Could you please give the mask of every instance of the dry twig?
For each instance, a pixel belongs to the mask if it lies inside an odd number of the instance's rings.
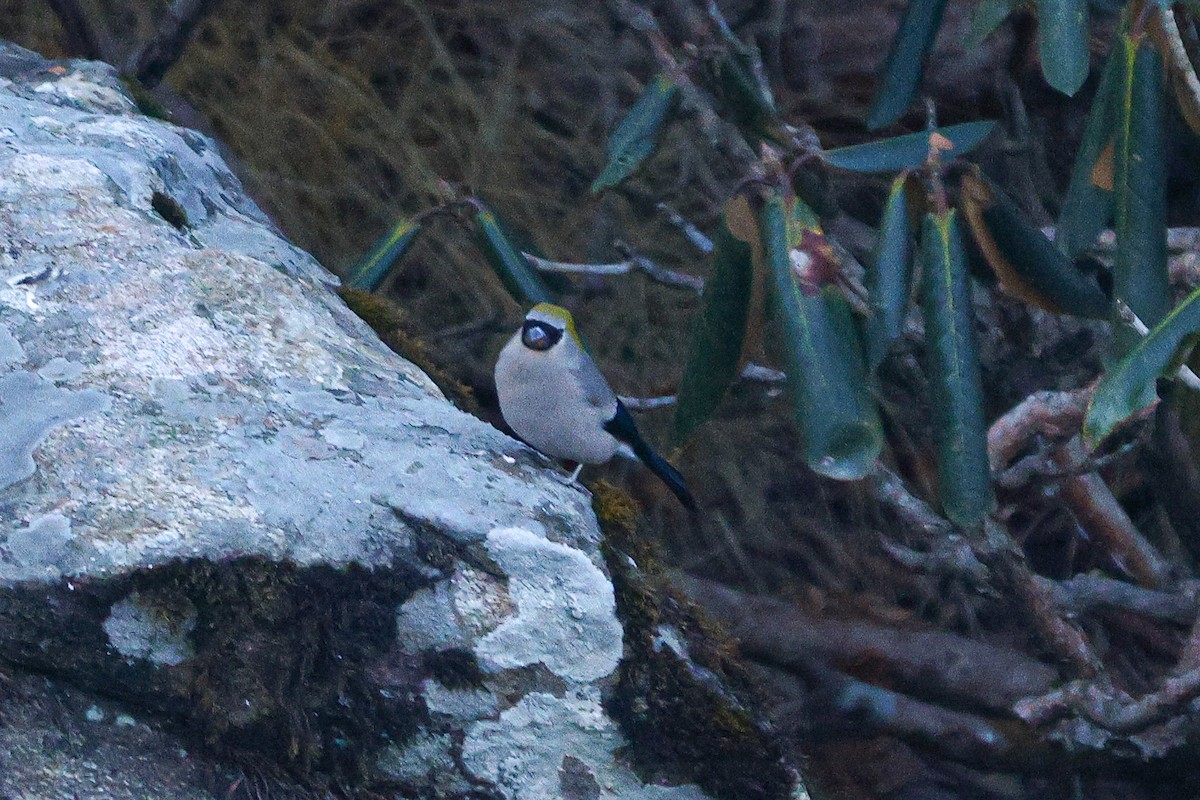
[[[702,293],[705,283],[700,277],[664,268],[645,256],[638,253],[622,242],[617,242],[617,249],[627,260],[619,262],[583,264],[552,261],[538,257],[528,253],[522,253],[527,261],[538,271],[574,274],[602,275],[606,276],[626,274],[635,271],[640,271],[656,282],[671,286],[693,290],[698,293]]]
[[[690,577],[680,578],[682,588],[728,628],[749,658],[786,669],[802,669],[810,658],[847,672],[866,672],[901,690],[930,698],[951,698],[973,707],[1004,711],[1024,696],[1049,690],[1056,678],[1057,670],[1017,652],[941,631],[904,631],[861,622],[824,619],[808,615],[789,603],[769,597],[748,595],[711,581]]]
[[[1197,620],[1197,600],[1193,595],[1186,593],[1172,593],[1141,588],[1132,584],[1095,574],[1088,574],[1057,582],[1038,577],[1037,581],[1043,584],[1061,610],[1073,615],[1081,615],[1097,609],[1111,608],[1128,610],[1145,616],[1180,624],[1190,624]]]
[[[988,432],[989,460],[993,474],[998,474],[1025,448],[1033,437],[1039,435],[1057,439],[1070,435],[1079,430],[1090,394],[1088,388],[1065,392],[1043,391],[1033,393],[994,422]]]
[[[1099,474],[1091,472],[1065,478],[1061,484],[1062,497],[1072,512],[1092,537],[1102,543],[1106,549],[1139,584],[1147,588],[1159,588],[1168,584],[1171,577],[1171,565],[1142,534]],[[1062,468],[1085,462],[1088,456],[1079,437],[1075,436],[1059,449],[1054,456],[1055,464]]]
[[[1200,696],[1200,667],[1166,678],[1159,690],[1135,700],[1120,690],[1102,681],[1076,681],[1050,693],[1021,701],[1013,708],[1019,717],[1034,725],[1044,725],[1064,716],[1075,714],[1110,732],[1127,735],[1136,733],[1186,711],[1189,704]]]

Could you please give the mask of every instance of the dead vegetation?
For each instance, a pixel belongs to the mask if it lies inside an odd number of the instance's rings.
[[[1104,327],[1064,321],[993,291],[978,306],[999,510],[985,537],[963,537],[929,509],[934,483],[918,343],[912,342],[885,366],[883,404],[892,471],[874,483],[836,484],[806,470],[786,401],[772,384],[742,382],[713,421],[673,454],[705,510],[695,525],[635,470],[613,467],[646,509],[650,525],[689,592],[737,635],[768,698],[766,711],[817,787],[845,798],[1166,798],[1196,794],[1194,711],[1200,628],[1196,623],[1197,485],[1186,432],[1165,414],[1097,461],[1071,435],[1103,351]],[[671,127],[648,167],[618,192],[592,198],[587,187],[603,165],[605,138],[656,67],[646,43],[605,2],[355,1],[270,4],[225,0],[166,79],[236,154],[258,199],[291,237],[335,270],[348,267],[395,221],[439,200],[444,180],[487,198],[550,260],[604,262],[622,259],[613,242],[621,239],[667,268],[704,277],[708,266],[655,203],[663,200],[701,228],[710,228],[740,175],[736,157],[713,142],[695,116]],[[1028,20],[1020,16],[975,52],[960,47],[970,4],[951,3],[929,74],[942,122],[1003,117],[1007,141],[980,157],[1009,176],[1008,188],[1031,214],[1056,202],[1087,104],[1053,97],[1032,71]],[[860,121],[895,23],[893,2],[835,8],[821,2],[723,2],[740,35],[758,42],[785,117],[812,125],[827,146],[865,140]],[[401,338],[473,393],[488,415],[492,359],[520,313],[454,221],[440,220],[391,277],[385,293],[405,311]],[[565,296],[615,388],[628,396],[669,395],[678,381],[695,294],[632,275],[563,278]],[[868,252],[885,186],[880,180],[830,178],[831,228],[856,255]],[[53,55],[69,48],[43,3],[0,3],[0,34]],[[94,8],[115,29],[153,31],[154,14],[107,0]],[[694,26],[692,2],[650,3],[671,36]],[[653,442],[668,441],[668,412],[650,411],[640,424]]]

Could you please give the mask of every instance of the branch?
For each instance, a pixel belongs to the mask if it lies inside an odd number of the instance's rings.
[[[1081,575],[1059,582],[1039,577],[1034,579],[1042,583],[1060,609],[1072,615],[1081,615],[1097,609],[1116,608],[1183,625],[1191,624],[1197,620],[1197,597],[1184,593],[1172,593],[1141,588],[1135,585],[1096,574]]]
[[[913,699],[903,694],[858,680],[817,664],[811,664],[804,672],[804,677],[816,685],[804,707],[807,716],[825,722],[831,717],[857,737],[867,732],[889,735],[961,762],[973,763],[993,763],[997,757],[1007,755],[1013,746],[1000,727],[981,717]]]
[[[574,274],[609,275],[626,274],[634,270],[635,266],[631,261],[608,263],[594,263],[590,264],[558,262],[547,260],[523,251],[522,255],[538,271]]]
[[[689,289],[702,294],[705,283],[702,278],[685,273],[667,269],[638,253],[625,243],[618,241],[614,246],[627,260],[619,262],[586,264],[558,262],[541,258],[528,253],[522,253],[527,261],[536,269],[543,272],[600,275],[608,276],[626,274],[635,271],[641,271],[656,282],[671,286]]]
[[[1141,336],[1146,336],[1149,332],[1148,327],[1123,300],[1116,299],[1116,308],[1123,323],[1135,330]],[[1175,376],[1186,386],[1194,391],[1200,391],[1200,378],[1185,364],[1179,367]]]
[[[774,666],[803,672],[811,658],[848,673],[859,673],[903,691],[930,698],[952,698],[975,707],[1005,712],[1023,696],[1048,691],[1058,677],[1056,669],[1015,651],[944,632],[900,630],[861,622],[825,619],[808,615],[792,604],[769,597],[745,594],[712,581],[686,576],[676,582],[710,614],[725,624],[750,658]]]
[[[899,518],[902,523],[921,532],[926,540],[936,542],[947,539],[956,534],[953,526],[949,521],[935,512],[923,501],[912,494],[898,475],[887,467],[880,464],[868,479],[876,500]]]
[[[899,476],[880,464],[870,478],[873,494],[878,502],[892,511],[902,523],[920,533],[931,545],[931,552],[925,555],[896,546],[888,547],[889,552],[903,562],[906,557],[920,558],[924,563],[913,566],[930,567],[935,571],[949,571],[981,583],[997,574],[1010,585],[1020,603],[1018,609],[1022,611],[1048,649],[1059,659],[1069,664],[1077,675],[1090,678],[1102,670],[1100,661],[1081,632],[1061,616],[1048,588],[1039,584],[1008,534],[1000,530],[992,520],[985,518],[982,538],[971,540],[958,536],[952,524],[910,493]]]
[[[1147,588],[1157,588],[1168,584],[1171,577],[1171,565],[1139,531],[1101,476],[1094,472],[1066,477],[1060,486],[1063,499],[1090,536],[1100,541],[1106,549],[1139,584]],[[1060,468],[1086,462],[1087,454],[1079,436],[1074,436],[1054,454],[1053,460]]]
[[[635,397],[623,395],[619,397],[620,402],[629,410],[634,411],[639,411],[650,410],[674,405],[677,401],[677,395],[671,395],[647,397]]]
[[[1023,561],[1008,563],[1007,576],[1012,588],[1039,637],[1055,655],[1070,665],[1075,674],[1085,678],[1092,678],[1104,672],[1102,663],[1081,631],[1059,615],[1055,599],[1049,587],[1045,586],[1037,576],[1033,575]]]
[[[1200,228],[1192,227],[1167,228],[1167,249],[1170,254],[1177,255],[1200,251]],[[1110,229],[1106,229],[1099,234],[1097,240],[1091,249],[1094,253],[1103,254],[1110,254],[1116,251],[1116,232]],[[1041,232],[1053,242],[1056,237],[1056,229],[1052,226],[1042,227]]]
[[[731,126],[723,124],[708,95],[693,82],[685,69],[673,55],[670,44],[651,11],[630,0],[611,0],[610,4],[619,18],[626,24],[644,36],[662,70],[669,74],[679,87],[685,105],[695,113],[710,142],[714,145],[722,145],[741,165],[752,167],[758,162],[755,154],[737,130]]]
[[[787,378],[786,374],[768,367],[752,363],[747,363],[740,373],[741,379],[754,382],[773,384],[786,382]],[[642,398],[622,395],[618,398],[630,410],[648,410],[674,405],[678,400],[677,395],[670,395],[647,397]]]
[[[1020,701],[1014,708],[1016,714],[1030,724],[1043,725],[1070,714],[1077,715],[1112,733],[1127,735],[1136,733],[1179,714],[1187,713],[1187,705],[1200,695],[1200,667],[1165,679],[1159,690],[1135,700],[1116,688],[1106,684],[1089,681],[1076,681],[1048,694]]]
[[[690,289],[701,295],[705,285],[704,279],[692,275],[666,269],[644,255],[622,240],[616,240],[613,244],[614,248],[625,258],[632,262],[635,268],[645,273],[654,281],[661,283]]]
[[[1049,468],[1040,467],[1039,471],[1061,480],[1062,498],[1089,534],[1101,541],[1122,567],[1143,586],[1150,588],[1164,586],[1170,579],[1171,565],[1138,530],[1091,462],[1079,436],[1076,432],[1046,458]],[[1032,438],[1042,435],[1057,438],[1080,427],[1092,391],[1089,387],[1069,392],[1038,392],[1028,397],[994,423],[988,433],[989,460],[994,474],[1001,475],[1010,461],[1026,448]]]
[[[1088,388],[1065,392],[1041,391],[1033,393],[994,422],[988,432],[988,444],[989,460],[993,474],[998,474],[1025,448],[1034,436],[1046,436],[1057,440],[1079,431],[1090,394]]]
[[[704,254],[712,253],[715,245],[710,238],[700,231],[698,227],[665,202],[660,201],[655,204],[655,208],[667,218],[670,223],[678,227],[691,244],[700,252]]]

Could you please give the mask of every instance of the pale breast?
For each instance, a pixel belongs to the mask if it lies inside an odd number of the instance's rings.
[[[495,373],[500,410],[505,420],[515,433],[532,446],[548,456],[586,463],[600,463],[608,460],[616,453],[618,441],[603,429],[603,423],[614,414],[615,408],[605,410],[591,403],[578,376],[567,362],[548,353],[533,352],[522,346],[517,336],[503,348],[497,363]]]

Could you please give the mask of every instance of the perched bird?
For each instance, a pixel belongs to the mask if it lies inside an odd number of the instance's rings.
[[[629,412],[609,386],[580,339],[570,312],[558,306],[542,302],[529,311],[521,328],[502,349],[495,367],[495,378],[501,414],[516,434],[545,455],[579,462],[571,479],[576,480],[583,465],[608,462],[625,444],[641,462],[657,475],[690,511],[697,508],[681,474],[653,450],[640,435]]]

